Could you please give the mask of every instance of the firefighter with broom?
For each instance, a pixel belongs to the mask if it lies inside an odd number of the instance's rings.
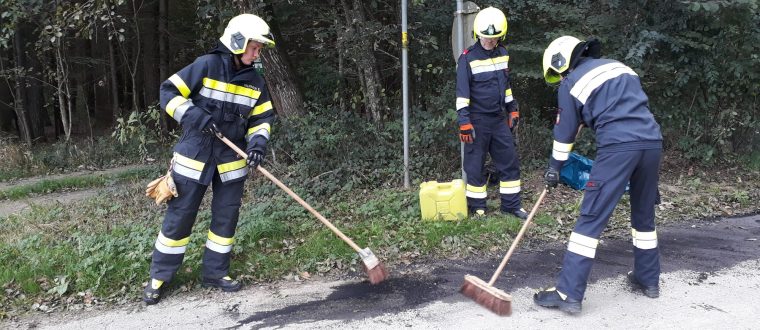
[[[483,174],[486,155],[491,154],[500,179],[501,213],[511,214],[521,219],[526,219],[528,214],[521,206],[520,192],[521,186],[518,158],[513,134],[517,128],[519,117],[518,103],[513,96],[508,64],[509,58],[507,50],[500,42],[504,40],[507,30],[507,20],[503,12],[496,8],[490,7],[479,11],[474,20],[474,36],[477,42],[463,52],[459,58],[457,67],[456,96],[457,119],[460,131],[460,141],[464,143],[464,153],[463,166],[467,177],[466,194],[469,212],[477,217],[486,214],[487,181]]]
[[[579,313],[600,237],[616,205],[630,181],[631,228],[634,259],[633,270],[627,273],[628,282],[649,298],[657,298],[659,294],[660,259],[654,217],[654,206],[658,193],[657,189],[662,148],[662,137],[659,126],[649,109],[648,99],[642,88],[639,76],[629,67],[615,60],[600,58],[601,44],[595,39],[583,41],[571,36],[563,36],[552,41],[543,54],[543,72],[546,82],[553,86],[559,84],[557,117],[553,132],[554,136],[552,155],[544,177],[547,187],[556,187],[559,181],[559,171],[572,149],[578,127],[583,125],[592,129],[596,134],[597,156],[586,185],[578,219],[570,237],[556,286],[536,293],[533,300],[538,306],[558,308],[566,313]]]
[[[256,168],[264,157],[274,115],[274,111],[263,79],[252,65],[262,50],[275,44],[267,23],[259,17],[251,14],[242,14],[231,19],[215,48],[167,79],[160,87],[160,106],[183,127],[183,134],[174,150],[171,173],[176,186],[177,197],[170,200],[162,226],[155,243],[150,270],[150,281],[144,290],[143,299],[147,305],[158,303],[167,282],[173,278],[182,262],[200,204],[209,185],[213,185],[212,215],[202,260],[202,286],[218,288],[226,292],[233,292],[241,289],[241,283],[229,277],[230,258],[248,166]],[[247,153],[247,159],[243,159],[216,137],[214,133],[222,133]]]

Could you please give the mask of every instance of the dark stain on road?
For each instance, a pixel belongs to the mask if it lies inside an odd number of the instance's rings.
[[[374,286],[365,281],[338,286],[329,296],[322,300],[312,301],[275,310],[259,312],[239,321],[237,327],[275,327],[317,320],[329,320],[348,321],[374,317],[387,313],[396,313],[412,309],[420,305],[437,301],[449,303],[468,299],[458,293],[465,274],[471,274],[488,281],[502,259],[485,260],[429,261],[425,264],[433,269],[428,273],[409,275],[392,274],[390,279]],[[749,217],[703,221],[658,228],[659,243],[661,254],[662,272],[689,270],[700,272],[691,285],[710,284],[708,277],[710,273],[733,266],[743,261],[760,258],[760,241],[754,240],[760,227],[760,220],[756,215]],[[505,270],[494,285],[508,293],[517,289],[527,287],[536,288],[553,286],[565,251],[565,242],[527,242],[511,259]],[[633,265],[632,246],[629,240],[603,240],[600,244],[590,278],[591,283],[604,279],[625,274]],[[662,289],[667,290],[667,283],[661,283]]]

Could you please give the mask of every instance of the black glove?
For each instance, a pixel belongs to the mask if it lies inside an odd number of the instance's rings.
[[[545,183],[548,188],[553,188],[557,187],[558,184],[560,179],[560,175],[558,170],[554,168],[550,167],[545,171],[544,178]]]
[[[256,168],[258,167],[260,163],[264,160],[264,154],[257,150],[252,150],[248,152],[247,157],[246,164],[255,169]]]
[[[219,132],[220,132],[217,126],[214,122],[213,120],[209,120],[206,125],[202,130],[201,132],[205,134],[215,135]]]

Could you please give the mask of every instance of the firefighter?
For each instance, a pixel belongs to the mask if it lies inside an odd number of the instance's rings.
[[[160,106],[182,126],[183,134],[174,149],[172,173],[179,196],[169,201],[164,221],[155,244],[150,271],[150,281],[144,291],[143,299],[148,305],[158,303],[166,283],[172,279],[182,262],[200,204],[210,183],[213,189],[211,224],[207,236],[202,262],[202,286],[222,289],[226,293],[241,289],[241,283],[229,277],[230,252],[232,248],[248,166],[254,168],[263,161],[275,113],[263,79],[252,65],[265,47],[273,47],[275,43],[267,23],[259,17],[251,14],[242,14],[231,19],[215,48],[167,79],[160,87]],[[248,160],[242,159],[214,135],[217,130],[247,153]]]
[[[554,136],[552,155],[544,177],[546,185],[550,188],[556,187],[559,180],[559,170],[572,149],[577,130],[582,125],[592,129],[596,134],[597,156],[588,181],[580,209],[580,215],[570,236],[562,267],[555,287],[537,292],[534,296],[534,303],[544,307],[557,307],[564,312],[579,313],[601,233],[606,226],[615,207],[630,181],[631,228],[634,259],[633,270],[627,274],[628,281],[646,296],[652,298],[659,297],[660,259],[654,217],[654,207],[658,193],[659,170],[662,148],[662,137],[659,126],[649,109],[648,98],[644,92],[638,75],[629,67],[615,60],[600,58],[601,44],[595,39],[583,41],[571,36],[564,36],[552,41],[543,54],[543,72],[546,82],[552,85],[559,84],[558,97],[558,111],[553,132]]]
[[[467,178],[466,193],[469,212],[477,217],[486,213],[487,181],[483,174],[486,154],[490,154],[500,178],[501,212],[514,215],[521,219],[527,219],[527,214],[521,206],[520,193],[521,185],[518,159],[513,134],[518,125],[519,117],[518,103],[513,96],[509,68],[509,54],[502,43],[507,31],[507,21],[503,12],[496,8],[491,7],[481,10],[476,16],[474,22],[474,37],[477,41],[460,55],[457,66],[456,97],[457,120],[460,130],[460,139],[464,144],[464,153],[463,166]]]

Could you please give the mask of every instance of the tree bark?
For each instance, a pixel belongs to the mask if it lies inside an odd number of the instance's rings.
[[[111,92],[112,118],[112,125],[116,124],[118,118],[121,117],[121,108],[119,102],[119,94],[117,72],[117,68],[115,52],[113,41],[107,38],[106,42],[108,43],[109,59],[109,68],[110,80],[109,84]]]
[[[28,116],[25,107],[25,88],[26,78],[19,74],[16,75],[14,105],[19,133],[20,138],[30,146],[32,142],[32,133],[28,121]],[[14,38],[14,50],[15,64],[16,68],[26,68],[24,49],[25,49],[24,30],[23,23],[18,24]]]
[[[377,61],[374,54],[373,48],[374,43],[373,39],[366,29],[367,22],[363,12],[361,1],[357,0],[352,1],[352,7],[348,4],[347,0],[341,0],[345,15],[346,23],[349,30],[348,34],[356,44],[357,50],[354,54],[353,60],[362,81],[362,89],[364,97],[366,111],[371,121],[378,123],[382,121],[383,111],[383,104],[380,91],[379,73],[377,71]]]
[[[160,97],[159,92],[160,84],[169,76],[168,37],[168,0],[159,0],[158,29],[158,45],[159,49],[158,58],[159,73],[157,89],[156,90],[158,100]],[[161,127],[164,134],[168,134],[168,120],[167,122],[168,115],[164,111],[160,111],[160,115]]]
[[[286,117],[294,115],[299,115],[304,113],[303,104],[304,106],[303,94],[300,87],[297,82],[296,78],[286,52],[286,45],[278,44],[276,47],[265,50],[262,54],[262,59],[264,66],[267,87],[275,109],[280,116]],[[279,24],[275,18],[274,10],[270,3],[266,3],[264,9],[268,17],[272,17],[268,23],[272,32],[275,36],[275,42],[280,34]]]

